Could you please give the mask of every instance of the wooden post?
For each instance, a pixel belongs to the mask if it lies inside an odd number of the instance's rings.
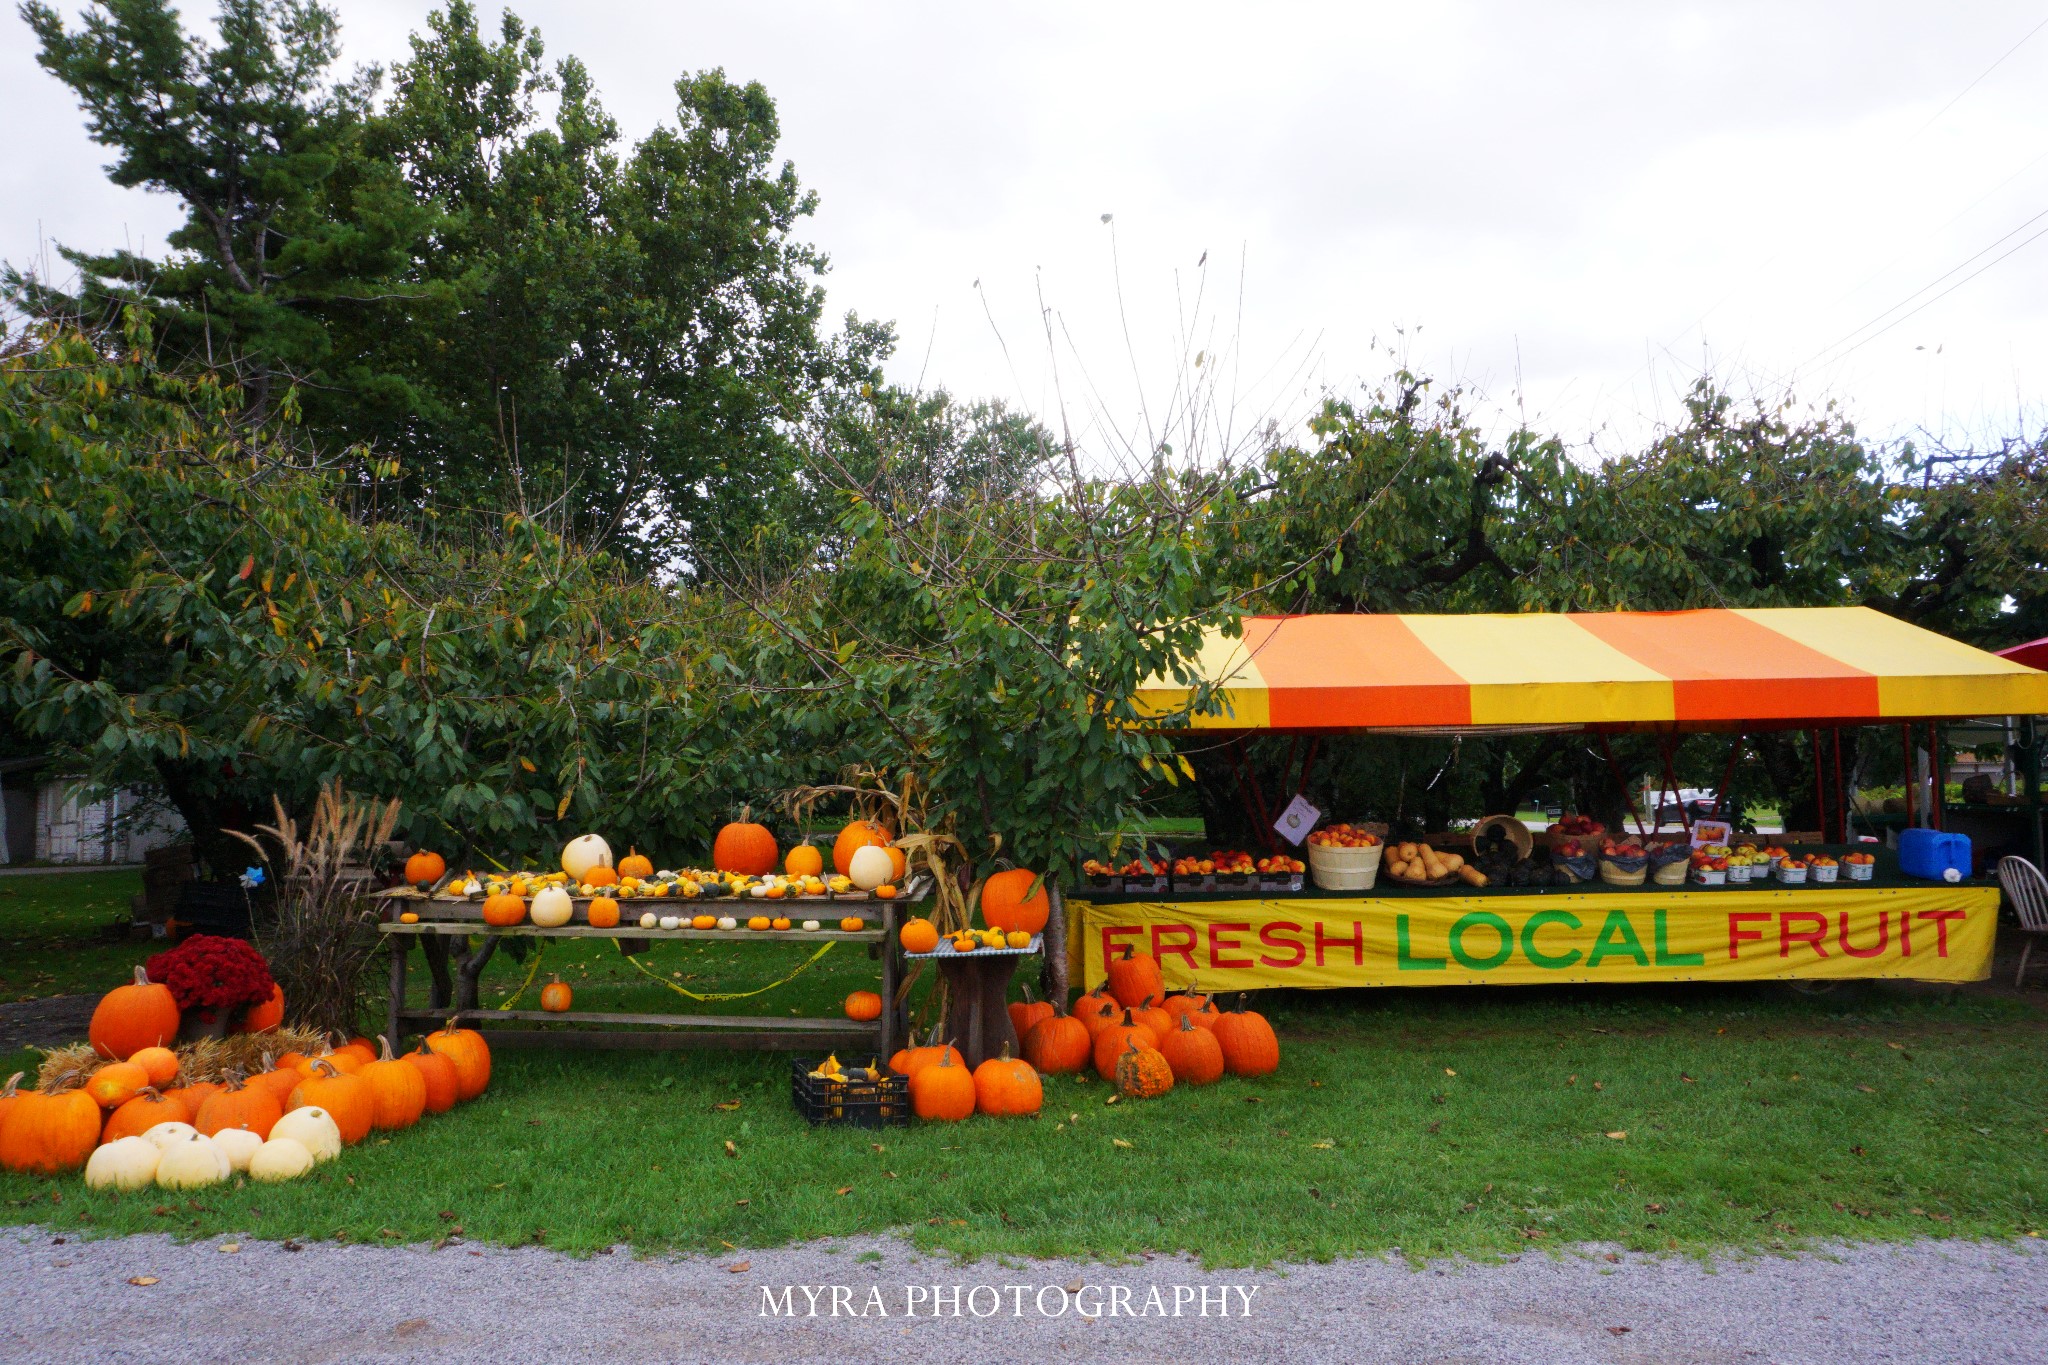
[[[885,1066],[895,1051],[899,1011],[896,999],[896,989],[901,968],[900,945],[898,934],[898,902],[884,901],[882,911],[883,941],[879,944],[882,976],[880,993],[883,1007],[879,1019],[878,1066]]]
[[[423,936],[421,947],[423,956],[430,974],[430,1004],[437,1008],[445,1008],[453,1002],[454,983],[450,968],[448,939],[435,935]]]
[[[1055,881],[1048,877],[1046,887],[1051,910],[1044,933],[1040,988],[1042,998],[1052,1003],[1060,1014],[1066,1014],[1069,1001],[1069,989],[1065,907],[1061,889]]]
[[[386,935],[390,953],[389,977],[390,999],[387,1022],[387,1036],[394,1053],[403,1047],[402,1020],[406,989],[407,963],[410,944],[407,935]]]

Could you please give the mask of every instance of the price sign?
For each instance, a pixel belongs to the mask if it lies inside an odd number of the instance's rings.
[[[1313,829],[1321,814],[1320,810],[1307,801],[1303,796],[1297,794],[1273,824],[1276,832],[1293,844],[1299,846]]]

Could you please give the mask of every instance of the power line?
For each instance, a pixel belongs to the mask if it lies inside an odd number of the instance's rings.
[[[1941,292],[1857,343],[1835,358],[1838,362],[1948,295],[2030,244],[2048,235],[2048,228],[2043,228]]]
[[[1967,95],[1972,90],[2044,28],[2048,28],[2048,19],[2044,19],[2026,34],[1938,110],[1915,132],[1914,137],[1924,132]]]

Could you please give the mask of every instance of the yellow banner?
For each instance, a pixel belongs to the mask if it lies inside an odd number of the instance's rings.
[[[1383,897],[1110,903],[1068,902],[1070,969],[1083,987],[1103,981],[1105,960],[1127,945],[1158,957],[1168,987],[1228,991],[1268,988],[1785,979],[1896,978],[1964,982],[1988,977],[1999,895],[1994,887],[1863,888],[1840,886],[1757,891],[1555,892],[1538,896]]]

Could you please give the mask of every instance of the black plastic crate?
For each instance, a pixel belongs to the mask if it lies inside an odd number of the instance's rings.
[[[792,1060],[792,1097],[795,1108],[811,1124],[839,1124],[872,1128],[909,1125],[912,1114],[907,1077],[883,1068],[878,1058],[875,1064],[882,1072],[880,1079],[850,1078],[842,1082],[831,1082],[810,1075],[822,1059],[796,1058]]]

